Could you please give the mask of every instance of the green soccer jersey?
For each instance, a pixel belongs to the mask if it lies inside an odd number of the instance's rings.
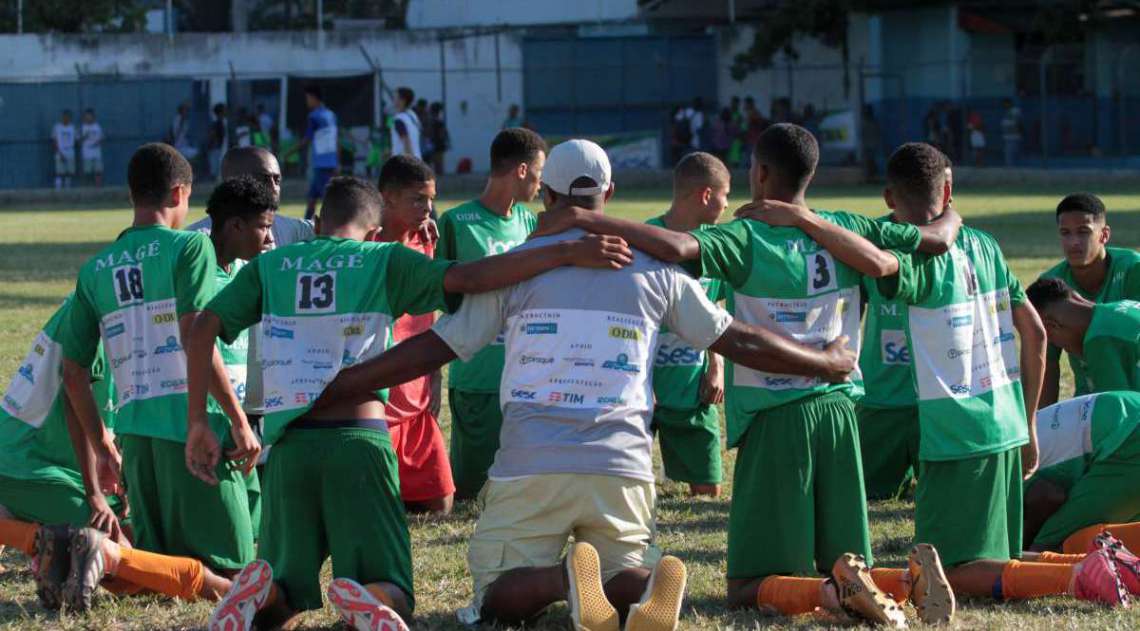
[[[879,290],[873,279],[864,278],[863,290],[867,308],[864,325],[865,343],[860,352],[860,365],[865,391],[861,405],[880,408],[909,407],[917,404],[911,372],[911,353],[906,339],[907,319],[907,305],[901,301],[888,299]],[[893,222],[890,215],[877,220],[883,222]]]
[[[859,306],[860,273],[835,259],[798,228],[770,226],[754,220],[738,220],[691,233],[701,246],[697,273],[728,282],[733,291],[727,296],[728,310],[741,322],[769,329],[795,341],[821,348],[841,335],[849,335],[851,349],[857,352],[860,347]],[[816,394],[840,390],[855,398],[862,394],[862,381],[857,371],[848,383],[830,384],[818,379],[752,370],[729,362],[726,372],[727,445],[735,446],[759,412]],[[861,216],[840,212],[819,212],[823,218],[869,239],[880,247],[910,251],[917,249],[922,236],[916,226],[876,222]]]
[[[288,423],[303,415],[341,368],[380,354],[391,344],[393,320],[406,313],[421,314],[457,306],[457,297],[444,294],[443,278],[452,261],[436,261],[397,243],[368,243],[322,235],[311,241],[297,243],[263,253],[243,267],[206,307],[222,320],[222,340],[231,344],[245,329],[260,321],[258,346],[265,393],[264,442],[270,444],[280,437]]]
[[[25,359],[13,377],[0,405],[0,476],[25,480],[53,479],[81,485],[82,481],[66,421],[66,402],[62,385],[62,349],[57,337],[73,298],[69,296],[62,306],[55,312],[37,335]],[[92,391],[105,424],[113,426],[113,401],[111,397],[111,378],[106,374],[101,350],[91,368],[93,381]]]
[[[1012,309],[1027,300],[1018,279],[1011,273],[995,240],[989,234],[964,226],[947,254],[935,257],[919,254],[904,258],[898,276],[880,280],[878,284],[884,295],[907,302],[907,341],[911,353],[913,381],[918,403],[920,426],[920,459],[932,461],[956,460],[1001,452],[1028,442],[1028,435]]]
[[[173,230],[160,225],[130,227],[80,269],[72,307],[59,332],[64,356],[84,366],[93,362],[101,338],[114,376],[117,403],[116,432],[175,441],[185,441],[187,401],[186,357],[181,343],[179,317],[202,310],[214,292],[216,260],[210,238],[201,233]]]
[[[1083,341],[1083,354],[1089,392],[1104,392],[1114,390],[1140,391],[1140,302],[1125,300],[1094,305],[1093,316]]]
[[[1076,397],[1041,409],[1037,415],[1037,426],[1040,468],[1038,474],[1068,489],[1081,477],[1092,463],[1103,460],[1114,454],[1140,423],[1140,392],[1113,391]]]
[[[663,325],[659,332],[654,364],[653,383],[656,406],[679,410],[691,410],[700,407],[699,385],[701,380],[708,368],[708,357],[705,351],[695,349]],[[702,276],[699,281],[709,299],[715,303],[726,298],[722,281]],[[649,219],[646,223],[665,228],[664,216]]]
[[[477,198],[454,208],[442,215],[438,225],[440,236],[437,257],[453,261],[467,262],[506,252],[524,242],[537,225],[536,216],[522,204],[517,203],[512,207],[510,215],[505,217],[487,209]],[[495,393],[499,391],[504,362],[503,337],[499,337],[468,361],[454,360],[449,367],[449,387],[462,391]]]
[[[218,339],[217,346],[232,387],[239,400],[244,404],[246,384],[248,349],[248,331],[243,331],[236,336],[232,343],[227,344]],[[219,292],[230,283],[244,264],[242,260],[236,260],[232,264],[229,272],[220,266],[215,266],[215,275],[216,287]],[[228,427],[229,421],[222,418],[226,416],[220,404],[215,401],[212,397],[208,397],[207,404],[208,412],[219,420],[224,427]]]
[[[1096,294],[1090,294],[1082,290],[1073,277],[1071,267],[1067,261],[1063,261],[1044,273],[1041,278],[1059,278],[1085,298],[1096,303],[1104,303],[1125,300],[1140,300],[1140,254],[1133,250],[1124,248],[1106,247],[1108,269],[1104,283]],[[1084,359],[1070,354],[1069,362],[1074,375],[1075,395],[1079,396],[1090,392]],[[1062,351],[1057,347],[1050,345],[1048,351],[1051,359],[1059,359]]]

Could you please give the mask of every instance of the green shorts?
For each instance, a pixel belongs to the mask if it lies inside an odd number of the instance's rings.
[[[449,406],[451,414],[450,456],[456,499],[470,499],[476,497],[487,480],[487,475],[499,446],[502,417],[499,393],[472,392],[449,389]]]
[[[56,477],[44,477],[36,479],[23,479],[0,476],[0,505],[6,509],[18,520],[41,524],[68,524],[78,527],[86,526],[90,517],[90,507],[86,501],[84,487],[79,483]],[[107,496],[107,500],[112,510],[118,513],[122,506],[118,497]]]
[[[247,483],[244,474],[223,459],[214,470],[220,484],[211,486],[195,478],[185,466],[185,443],[135,435],[120,435],[123,460],[123,477],[126,483],[136,547],[144,550],[175,556],[186,556],[200,560],[211,569],[226,570],[239,569],[255,559]]]
[[[272,447],[266,467],[262,527],[259,540],[259,553],[273,568],[275,581],[284,591],[288,603],[295,612],[322,608],[320,573],[324,562],[331,554],[333,578],[350,578],[362,584],[381,582],[393,583],[404,591],[410,606],[414,606],[410,539],[400,495],[397,459],[386,431],[350,428],[290,429]]]
[[[1008,560],[1021,557],[1023,520],[1021,456],[1019,447],[993,454],[951,461],[921,461],[915,500],[915,542],[934,544],[945,566],[949,567],[980,559]]]
[[[261,515],[261,501],[262,491],[260,481],[260,477],[256,468],[245,479],[247,494],[247,500],[250,513],[251,531],[256,539],[260,531]]]
[[[829,573],[835,560],[846,551],[862,555],[872,564],[872,558],[857,424],[853,403],[844,393],[829,393],[792,402],[760,413],[739,442],[728,526],[727,578],[748,579],[781,574]]]
[[[723,479],[719,415],[715,406],[707,405],[696,409],[680,410],[658,406],[654,408],[652,424],[660,439],[661,451],[666,476],[672,480],[694,484],[719,484]]]
[[[920,430],[917,407],[884,408],[857,406],[864,478],[868,499],[896,499],[906,494],[914,478],[914,472],[917,468]]]
[[[1043,525],[1034,542],[1034,546],[1045,546],[1050,549],[1059,548],[1068,536],[1085,527],[1103,523],[1128,523],[1140,520],[1140,431],[1135,429],[1114,453],[1101,460],[1094,461],[1085,473],[1069,490],[1066,502]]]

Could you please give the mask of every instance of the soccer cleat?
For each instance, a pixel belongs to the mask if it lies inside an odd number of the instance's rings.
[[[1140,559],[1127,548],[1122,541],[1106,531],[1095,538],[1092,543],[1093,550],[1104,550],[1108,553],[1116,568],[1124,585],[1132,596],[1140,596]]]
[[[576,542],[571,547],[565,560],[569,586],[568,595],[573,627],[575,631],[619,631],[619,618],[618,613],[605,596],[601,579],[599,558],[596,549],[590,544],[583,542]]]
[[[904,629],[908,627],[903,609],[897,603],[875,585],[863,557],[846,552],[837,559],[832,569],[832,578],[841,607],[850,615],[874,624],[900,629]]]
[[[651,573],[645,594],[639,603],[631,606],[624,631],[673,631],[677,626],[687,581],[687,570],[682,561],[672,556],[665,556],[660,560]]]
[[[209,631],[250,631],[255,614],[267,601],[272,585],[272,570],[268,563],[262,560],[256,560],[247,565],[234,577],[230,589],[213,611],[208,626]]]
[[[1120,575],[1108,552],[1103,549],[1088,554],[1082,561],[1075,566],[1070,588],[1071,595],[1079,599],[1115,606],[1128,607],[1130,598],[1121,580]]]
[[[911,580],[911,589],[909,598],[914,605],[921,621],[926,624],[936,624],[950,622],[956,610],[956,600],[952,589],[946,576],[937,550],[931,544],[918,544],[912,548],[909,557],[909,572]]]
[[[408,631],[409,627],[395,611],[375,598],[368,590],[355,581],[345,578],[337,578],[332,581],[327,590],[329,600],[346,625],[357,631]]]
[[[104,576],[105,564],[102,547],[107,535],[103,532],[89,527],[76,530],[70,540],[70,571],[69,576],[63,587],[63,597],[65,605],[72,611],[83,612],[90,609],[95,591]]]
[[[68,577],[71,562],[70,545],[73,529],[67,525],[40,526],[35,536],[36,555],[35,560],[35,577],[37,597],[44,608],[57,611],[63,603],[63,586]]]

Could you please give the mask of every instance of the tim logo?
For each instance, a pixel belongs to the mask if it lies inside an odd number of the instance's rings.
[[[584,395],[576,393],[566,392],[551,392],[548,398],[549,402],[556,403],[580,404],[584,403]]]
[[[34,385],[35,381],[32,364],[23,364],[18,370],[19,375],[25,379],[30,383]]]
[[[174,336],[168,336],[164,344],[155,348],[154,354],[164,354],[177,352],[182,350],[182,348]]]

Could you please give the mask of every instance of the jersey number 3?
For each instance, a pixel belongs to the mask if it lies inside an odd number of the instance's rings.
[[[134,266],[123,266],[114,269],[113,274],[116,298],[120,306],[137,302],[143,300],[143,289],[141,268]]]
[[[812,296],[837,289],[835,262],[827,251],[819,251],[805,255],[805,262],[807,274],[807,283],[806,292],[808,296]]]
[[[301,312],[308,312],[327,313],[335,311],[335,276],[332,272],[323,274],[299,274],[297,280],[297,298],[296,311]]]

